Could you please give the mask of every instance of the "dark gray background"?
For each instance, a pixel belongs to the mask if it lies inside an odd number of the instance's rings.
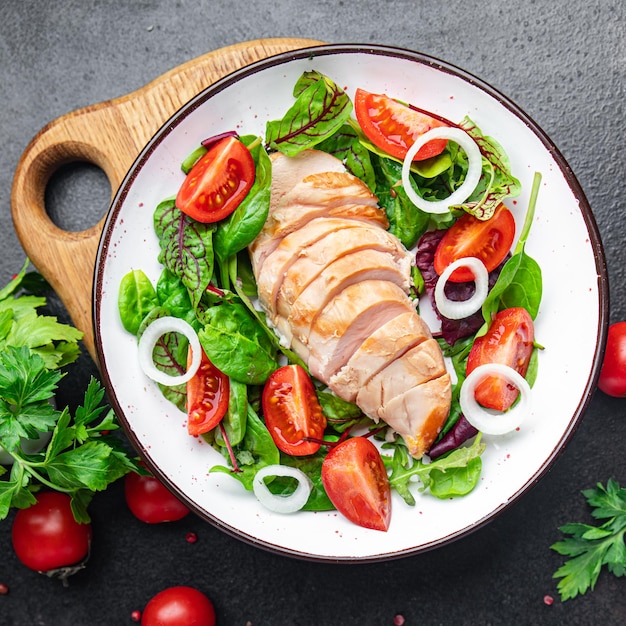
[[[1,0],[0,23],[0,285],[21,267],[24,255],[13,230],[10,212],[10,183],[20,155],[36,132],[50,121],[70,111],[131,92],[179,64],[222,46],[263,37],[306,37],[332,42],[372,42],[401,46],[432,55],[473,73],[504,93],[530,115],[555,142],[575,172],[591,204],[605,245],[611,288],[611,321],[626,319],[624,224],[624,110],[626,52],[622,3],[618,0],[435,1],[251,0],[138,1],[90,0]],[[156,591],[175,584],[193,584],[206,592],[215,602],[219,624],[264,626],[294,624],[391,625],[395,614],[403,614],[407,624],[609,624],[623,622],[626,612],[625,582],[603,572],[594,592],[561,604],[552,575],[563,560],[548,547],[562,537],[557,527],[571,521],[592,521],[580,491],[613,477],[626,486],[626,400],[611,399],[598,391],[572,441],[551,470],[525,497],[485,528],[443,549],[393,562],[367,565],[312,564],[266,553],[230,537],[194,517],[169,525],[149,527],[135,520],[125,506],[121,482],[95,498],[92,508],[95,541],[89,566],[65,587],[25,569],[14,557],[10,541],[11,517],[0,524],[0,582],[10,586],[10,594],[0,597],[0,625],[129,624],[131,611],[142,608]],[[81,166],[62,171],[48,186],[48,210],[60,226],[77,231],[93,224],[105,213],[111,191],[103,173],[94,167]],[[64,380],[58,401],[75,407],[95,367],[84,355]],[[195,531],[200,539],[193,546],[185,541],[186,532]],[[51,311],[64,318],[63,308],[51,298]],[[583,322],[572,310],[572,328]],[[544,595],[554,596],[553,606],[544,604]]]

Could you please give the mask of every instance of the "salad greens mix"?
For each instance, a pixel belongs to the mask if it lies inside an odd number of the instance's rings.
[[[291,457],[279,451],[264,424],[260,403],[261,389],[269,374],[286,361],[305,365],[278,338],[254,304],[256,287],[246,247],[255,239],[268,215],[271,179],[270,152],[278,150],[291,157],[313,147],[341,158],[350,172],[365,182],[377,197],[388,218],[390,231],[410,250],[428,233],[445,231],[465,212],[487,220],[501,201],[520,192],[520,182],[512,175],[507,154],[493,138],[484,135],[472,120],[466,117],[458,125],[446,119],[446,124],[464,129],[481,149],[483,174],[480,183],[465,203],[443,214],[428,214],[413,206],[401,184],[402,163],[371,144],[351,114],[354,106],[348,95],[331,79],[315,71],[304,72],[293,89],[294,102],[282,118],[267,123],[265,137],[240,136],[253,155],[256,171],[254,184],[244,201],[225,220],[210,224],[198,223],[176,208],[175,197],[164,199],[154,211],[154,229],[159,241],[162,273],[155,286],[140,269],[131,270],[120,283],[119,312],[125,329],[139,337],[152,320],[169,315],[184,319],[196,330],[206,355],[230,380],[230,404],[221,425],[203,436],[227,461],[209,470],[228,473],[250,490],[255,473],[264,466],[280,463],[300,468],[311,478],[314,488],[304,509],[321,510],[333,508],[319,477],[325,449],[307,457]],[[410,506],[416,502],[410,488],[416,476],[422,482],[420,488],[441,499],[468,494],[479,480],[485,446],[479,433],[468,446],[455,447],[433,461],[412,459],[402,440],[386,440],[383,432],[376,431],[392,486]],[[446,354],[451,357],[458,380],[454,387],[452,412],[439,438],[445,437],[459,420],[458,389],[464,377],[465,362],[476,334],[485,332],[494,314],[503,307],[522,306],[536,317],[541,296],[541,270],[523,250],[532,219],[533,200],[523,232],[512,256],[494,273],[491,292],[471,333],[449,342],[442,336],[439,340]],[[450,141],[441,155],[413,164],[411,178],[415,191],[428,200],[445,199],[462,181],[468,166],[466,154]],[[328,423],[325,440],[335,442],[353,427],[375,428],[356,406],[341,400],[317,383],[316,391]],[[186,369],[188,342],[172,332],[158,340],[153,356],[158,368],[177,376]],[[186,386],[160,387],[166,397],[186,413]],[[277,493],[294,489],[289,479],[275,478],[270,488]],[[419,295],[425,289],[424,272],[414,268],[414,294]],[[207,151],[201,147],[186,161],[185,170]]]

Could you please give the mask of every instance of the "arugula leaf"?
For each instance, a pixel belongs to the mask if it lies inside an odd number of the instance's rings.
[[[188,290],[193,306],[197,307],[212,277],[213,271],[213,234],[216,227],[212,224],[204,224],[196,221],[181,212],[175,205],[175,199],[170,198],[160,203],[157,207],[154,214],[154,228],[159,239],[160,249],[158,260],[179,278]]]
[[[609,478],[606,488],[599,482],[595,489],[582,490],[583,494],[592,508],[591,514],[595,519],[606,520],[602,525],[596,526],[580,523],[568,523],[559,528],[567,537],[549,547],[561,555],[571,557],[555,573],[552,577],[561,579],[557,587],[562,600],[572,599],[593,589],[604,566],[617,577],[626,576],[626,489],[620,487],[617,481]]]
[[[441,499],[465,495],[474,489],[479,480],[482,466],[481,456],[486,447],[481,441],[480,432],[470,446],[457,448],[449,453],[427,464],[411,458],[408,453],[398,449],[399,444],[395,444],[393,457],[382,456],[386,464],[391,467],[391,473],[389,477],[390,485],[397,490],[408,505],[415,505],[415,500],[409,489],[409,482],[415,476],[421,480],[422,484],[421,491],[430,489],[431,494]],[[384,444],[383,448],[389,447],[389,444]]]
[[[295,102],[282,119],[268,122],[266,126],[266,142],[272,148],[280,151],[288,156],[294,156],[306,149],[311,148],[329,137],[341,127],[348,118],[352,110],[352,102],[345,92],[329,78],[316,71],[305,72],[296,84],[294,91]]]

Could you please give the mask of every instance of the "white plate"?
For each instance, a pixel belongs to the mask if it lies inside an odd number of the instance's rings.
[[[282,54],[238,71],[205,90],[173,116],[143,150],[118,191],[108,217],[98,255],[94,293],[95,336],[103,380],[112,403],[130,439],[152,470],[199,515],[230,533],[257,546],[298,557],[317,560],[368,561],[388,559],[431,549],[474,531],[519,498],[546,472],[574,431],[588,403],[596,381],[607,329],[608,291],[604,256],[596,225],[582,190],[558,150],[532,120],[501,94],[471,75],[440,61],[418,53],[381,46],[335,45]],[[539,375],[533,391],[534,409],[519,431],[505,437],[483,437],[487,444],[482,477],[476,489],[467,497],[444,501],[417,493],[417,505],[410,507],[394,494],[392,521],[387,533],[357,527],[335,512],[282,515],[270,513],[234,479],[222,473],[208,474],[208,468],[224,460],[208,445],[186,433],[185,416],[164,399],[154,383],[146,379],[139,368],[135,338],[123,330],[117,310],[119,280],[131,269],[142,269],[155,283],[162,269],[157,262],[158,244],[152,225],[153,210],[160,201],[175,194],[183,179],[179,163],[203,138],[228,130],[264,135],[266,120],[280,118],[293,101],[292,88],[303,70],[319,69],[352,94],[356,87],[387,94],[458,122],[468,114],[486,134],[496,138],[510,156],[513,174],[523,183],[522,195],[508,203],[521,227],[535,170],[543,175],[534,224],[525,250],[543,269],[544,296],[536,324],[536,337],[545,348],[539,356]]]

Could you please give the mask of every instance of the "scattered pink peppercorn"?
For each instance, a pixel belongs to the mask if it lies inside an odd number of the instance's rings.
[[[141,612],[138,610],[133,610],[131,614],[131,620],[136,623],[139,623],[141,619]]]
[[[196,543],[198,539],[197,534],[194,532],[188,532],[186,536],[186,541],[191,544]]]
[[[545,595],[543,599],[544,603],[545,604],[549,606],[553,604],[554,600],[552,596],[548,595]]]
[[[8,585],[4,584],[5,583],[0,583],[0,595],[6,595],[9,593],[9,589]]]
[[[394,618],[393,622],[394,626],[403,626],[405,623],[405,619],[403,615],[399,614],[398,614],[394,616]]]

